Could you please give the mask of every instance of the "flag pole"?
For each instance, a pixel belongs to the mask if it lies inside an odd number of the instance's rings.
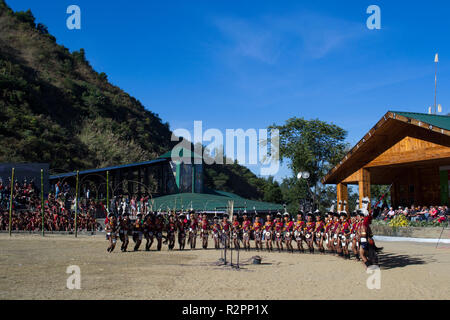
[[[13,198],[14,180],[14,174],[15,170],[16,169],[12,168],[11,189],[10,199],[9,214],[9,234],[11,237],[12,225],[12,210]]]
[[[43,169],[41,169],[41,206],[42,224],[42,236],[44,236],[44,198],[43,181]]]
[[[434,114],[437,114],[437,66],[439,61],[438,57],[438,53],[436,53],[435,58],[435,91],[434,108]]]

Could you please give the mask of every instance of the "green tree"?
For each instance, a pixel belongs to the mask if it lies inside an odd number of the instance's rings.
[[[18,19],[20,21],[29,25],[34,28],[36,27],[35,20],[35,18],[32,13],[30,9],[26,10],[28,11],[19,11],[15,13],[15,15]]]
[[[382,197],[385,193],[387,193],[385,197],[383,199],[383,203],[391,203],[391,198],[390,194],[389,185],[372,185],[370,186],[371,198],[374,199],[376,201]],[[381,203],[378,205],[380,206],[383,204]]]
[[[101,81],[107,81],[107,77],[106,73],[102,72],[98,75],[98,76]]]
[[[276,181],[274,179],[271,175],[266,181],[264,189],[264,201],[269,202],[276,203],[280,204],[283,203],[283,197],[281,189],[279,183]]]
[[[295,177],[297,173],[306,171],[310,173],[310,177],[306,181],[311,192],[310,196],[316,205],[320,204],[323,186],[320,182],[325,175],[345,154],[349,147],[344,141],[347,134],[345,130],[334,124],[325,122],[318,119],[308,120],[301,118],[294,117],[287,120],[284,125],[273,125],[268,129],[278,129],[280,136],[280,145],[279,156],[281,160],[289,160],[289,166]]]
[[[36,27],[37,30],[42,34],[47,34],[49,33],[48,30],[47,26],[43,25],[45,24],[39,23],[38,23]]]
[[[307,183],[303,180],[299,180],[294,177],[289,177],[282,180],[280,187],[283,197],[283,202],[287,204],[287,209],[289,213],[293,214],[300,209],[300,202],[305,199],[309,198]]]

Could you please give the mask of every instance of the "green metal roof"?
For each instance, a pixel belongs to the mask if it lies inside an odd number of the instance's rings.
[[[143,166],[152,165],[157,163],[161,163],[165,161],[167,161],[167,159],[163,158],[158,158],[158,159],[142,162],[133,163],[121,165],[106,167],[102,168],[79,171],[80,176],[94,173],[98,173],[120,169],[136,167]],[[51,180],[63,178],[71,176],[76,176],[76,171],[75,172],[71,172],[60,174],[52,175],[48,178]]]
[[[228,205],[228,201],[233,200],[234,202],[234,211],[242,211],[246,208],[249,213],[254,211],[254,207],[256,211],[275,211],[283,209],[283,205],[271,203],[246,199],[233,194],[219,191],[215,191],[215,194],[203,193],[185,193],[173,194],[154,198],[153,210],[157,211],[160,210],[174,210],[182,210],[180,209],[188,210],[192,208],[199,211],[225,211]]]
[[[180,148],[174,148],[160,156],[159,157],[158,159],[170,159],[173,157],[171,156],[182,158],[202,158],[202,156],[196,153],[195,153],[188,149],[178,147]]]
[[[450,116],[443,115],[439,115],[420,113],[409,112],[393,111],[388,111],[394,114],[396,114],[409,118],[415,119],[429,124],[442,129],[450,130]]]

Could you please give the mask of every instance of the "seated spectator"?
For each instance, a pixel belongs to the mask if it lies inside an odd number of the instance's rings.
[[[402,210],[402,214],[406,217],[405,218],[409,219],[409,208],[407,207],[405,207],[403,211]]]
[[[428,221],[429,215],[429,211],[427,207],[425,205],[419,213],[421,218],[420,220],[423,221]]]
[[[437,217],[438,213],[438,210],[433,206],[431,206],[429,212],[430,219],[433,220]]]
[[[390,207],[389,212],[387,214],[388,219],[392,219],[395,215],[396,214],[394,210],[393,211],[393,207]]]
[[[410,221],[414,222],[418,220],[418,215],[417,211],[418,212],[414,205],[412,205],[409,211],[409,217]]]

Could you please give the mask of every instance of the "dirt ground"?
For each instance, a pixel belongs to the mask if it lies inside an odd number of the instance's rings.
[[[200,300],[223,299],[227,300],[242,299],[450,299],[450,247],[443,245],[436,249],[435,245],[403,242],[378,242],[378,246],[384,246],[384,253],[380,256],[381,276],[381,289],[367,289],[366,281],[370,276],[361,263],[354,260],[348,261],[329,255],[290,253],[240,252],[241,270],[216,265],[222,253],[213,249],[201,249],[169,252],[166,245],[161,252],[156,252],[154,243],[151,253],[143,251],[122,253],[118,248],[112,253],[106,252],[107,244],[104,235],[88,236],[48,235],[43,238],[39,235],[0,234],[0,299],[191,299]],[[67,289],[67,266],[79,265],[81,273],[81,289]],[[251,265],[251,257],[258,254],[262,257],[262,265]]]

